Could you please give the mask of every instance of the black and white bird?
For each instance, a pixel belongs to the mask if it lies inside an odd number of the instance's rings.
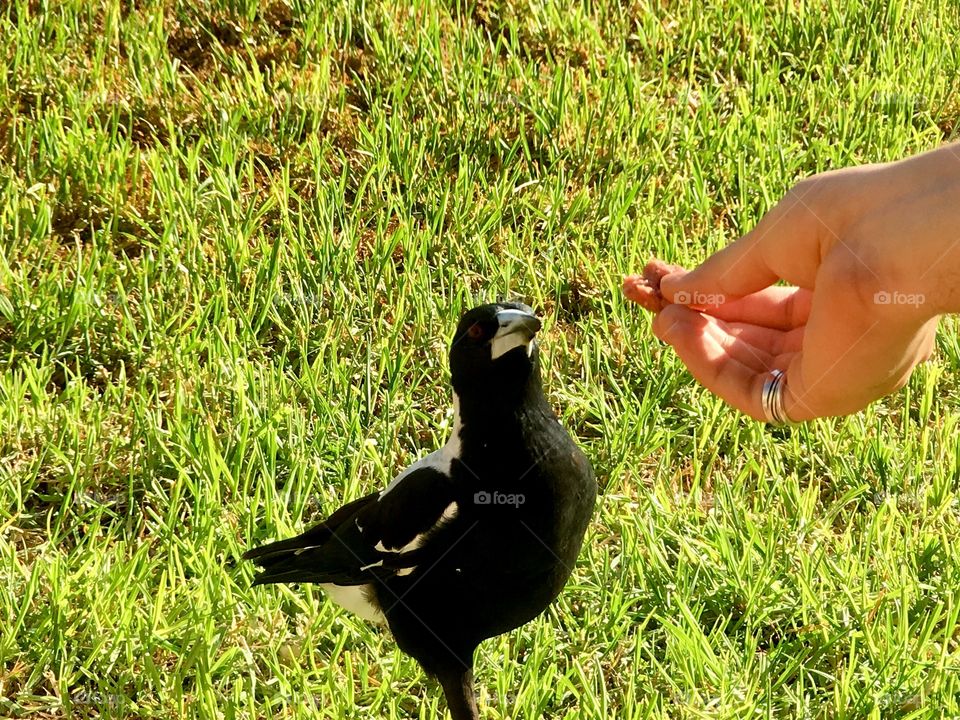
[[[445,445],[404,470],[382,491],[348,503],[301,536],[252,549],[243,556],[264,568],[253,583],[318,582],[336,603],[370,621],[388,626],[400,647],[441,683],[453,720],[478,720],[472,673],[474,651],[482,640],[510,631],[537,617],[561,591],[575,564],[596,499],[596,481],[589,462],[554,415],[542,389],[536,335],[542,325],[529,306],[499,302],[471,309],[460,321],[449,352],[454,413],[453,432]]]

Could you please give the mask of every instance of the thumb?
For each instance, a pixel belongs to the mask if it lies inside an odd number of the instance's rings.
[[[748,233],[710,257],[698,267],[687,273],[676,273],[663,277],[660,287],[662,296],[679,304],[706,304],[693,301],[695,293],[722,298],[718,304],[754,293],[772,285],[782,278],[800,287],[811,288],[823,251],[820,241],[824,225],[819,219],[823,212],[812,211],[816,204],[811,192],[818,185],[807,183],[792,190]]]
[[[719,305],[730,299],[745,296],[774,284],[780,277],[764,262],[757,239],[751,233],[714,254],[697,267],[687,272],[670,273],[661,280],[660,289],[665,298],[677,304],[698,306]]]

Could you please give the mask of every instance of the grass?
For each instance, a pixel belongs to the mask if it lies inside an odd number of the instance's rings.
[[[476,662],[484,718],[935,718],[960,715],[960,333],[945,320],[935,356],[902,392],[850,418],[773,431],[732,412],[697,386],[649,331],[649,319],[619,296],[619,279],[653,255],[691,265],[747,229],[798,179],[824,169],[903,157],[958,137],[960,21],[955,3],[869,0],[650,2],[479,0],[475,3],[207,0],[203,2],[14,0],[0,11],[0,441],[0,716],[135,718],[434,718],[444,709],[439,690],[386,636],[329,605],[314,587],[249,588],[253,570],[237,558],[253,543],[293,533],[342,502],[384,485],[400,467],[442,442],[450,424],[444,348],[461,311],[501,295],[523,299],[541,309],[547,393],[594,463],[603,491],[576,573],[558,603],[540,620],[482,646]]]

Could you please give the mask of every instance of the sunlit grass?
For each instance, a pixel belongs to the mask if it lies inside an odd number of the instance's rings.
[[[330,606],[315,587],[250,588],[252,569],[237,560],[250,544],[294,533],[342,502],[382,486],[404,465],[442,442],[450,426],[445,347],[460,312],[477,302],[512,295],[540,309],[547,393],[597,469],[603,492],[574,578],[546,617],[480,648],[477,682],[486,718],[927,718],[960,715],[960,384],[960,333],[945,322],[936,356],[901,393],[855,417],[772,431],[738,415],[698,388],[649,332],[649,320],[619,296],[620,278],[653,255],[691,265],[748,228],[797,179],[823,169],[898,158],[957,136],[960,18],[943,2],[767,2],[399,3],[18,1],[0,9],[0,366],[0,715],[16,717],[434,718],[444,707],[439,691],[387,636]]]

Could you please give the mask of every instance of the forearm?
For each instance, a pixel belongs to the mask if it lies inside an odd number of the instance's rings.
[[[884,297],[898,298],[909,304],[920,303],[918,309],[922,317],[932,317],[938,314],[960,312],[960,144],[954,143],[923,154],[883,166],[880,170],[879,187],[875,187],[874,210],[865,214],[859,226],[876,253],[878,288]]]

